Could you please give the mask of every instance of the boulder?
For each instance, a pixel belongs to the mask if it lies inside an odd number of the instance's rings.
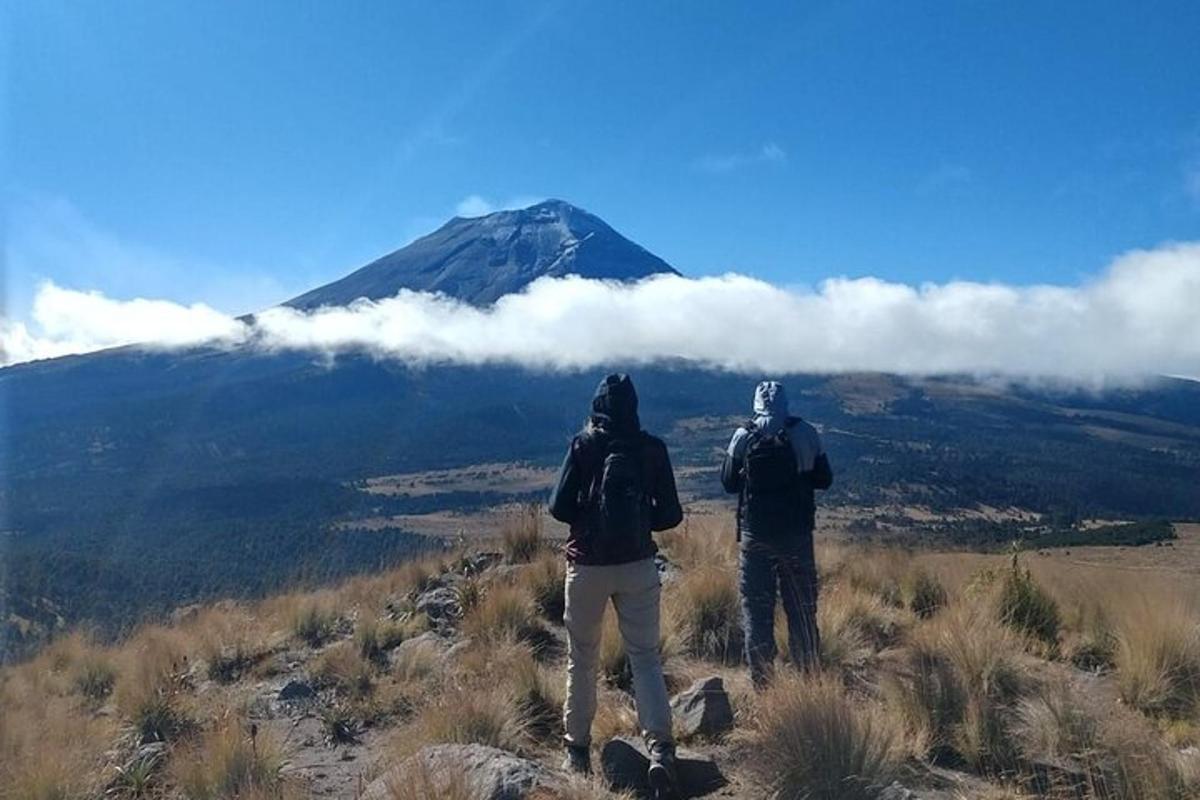
[[[734,728],[734,713],[728,696],[724,688],[722,677],[712,676],[697,681],[673,699],[672,706],[677,735],[685,738],[697,736],[713,737],[724,733]]]
[[[920,800],[920,796],[898,782],[894,782],[883,789],[878,796],[878,800]]]
[[[460,616],[461,610],[457,593],[454,589],[447,586],[440,586],[428,590],[420,594],[415,601],[415,608],[418,613],[424,613],[432,623],[450,623]]]
[[[466,745],[444,744],[427,746],[368,785],[361,796],[361,800],[388,800],[392,795],[389,787],[399,782],[409,781],[414,768],[422,767],[433,781],[448,784],[456,775],[461,777],[476,800],[524,800],[536,789],[554,790],[563,786],[563,778],[543,765],[496,748],[476,744]]]
[[[311,685],[306,682],[298,680],[291,680],[280,689],[278,695],[278,701],[288,703],[299,703],[311,701],[317,697],[317,692]]]
[[[638,798],[651,798],[651,794],[647,779],[649,756],[643,744],[630,738],[618,737],[608,741],[602,749],[600,759],[601,770],[605,780],[613,790],[633,792]],[[703,797],[726,785],[727,781],[714,761],[700,754],[681,749],[677,753],[677,760],[680,797],[685,798]]]
[[[387,653],[389,667],[394,669],[397,665],[407,660],[417,651],[429,651],[437,654],[440,658],[444,658],[447,648],[447,643],[445,639],[432,631],[427,631],[414,637],[405,640]]]

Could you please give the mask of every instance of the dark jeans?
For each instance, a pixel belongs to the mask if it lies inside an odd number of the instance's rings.
[[[740,587],[745,634],[745,652],[755,686],[762,688],[769,680],[777,650],[774,629],[776,598],[781,595],[787,622],[789,651],[792,662],[799,668],[805,670],[815,667],[819,659],[819,635],[816,616],[818,590],[816,569],[811,536],[796,536],[767,541],[744,532],[741,536],[740,565]]]

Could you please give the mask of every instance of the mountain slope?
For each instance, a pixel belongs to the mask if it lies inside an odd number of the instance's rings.
[[[340,279],[288,301],[285,305],[304,310],[330,305],[344,305],[362,297],[377,299],[393,296],[401,289],[429,292],[440,292],[476,305],[489,305],[504,295],[517,292],[541,276],[560,277],[573,274],[596,279],[633,280],[661,273],[679,274],[664,261],[619,234],[599,218],[562,200],[549,200],[524,209],[498,212],[478,218],[454,218],[436,231]]]

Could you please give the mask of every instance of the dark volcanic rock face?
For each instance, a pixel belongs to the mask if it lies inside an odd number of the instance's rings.
[[[301,309],[347,304],[359,298],[379,299],[395,295],[402,288],[418,291],[440,292],[479,306],[489,305],[505,294],[517,292],[541,276],[561,277],[574,274],[587,278],[633,280],[660,273],[676,273],[666,262],[617,233],[601,219],[563,201],[551,200],[524,209],[498,212],[480,218],[455,218],[434,232],[334,282],[290,300],[286,305]]]

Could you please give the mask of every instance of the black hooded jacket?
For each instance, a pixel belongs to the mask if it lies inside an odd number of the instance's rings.
[[[650,532],[671,529],[682,521],[682,513],[667,449],[661,440],[641,430],[637,411],[638,399],[632,382],[627,375],[613,373],[600,382],[592,402],[592,412],[584,429],[572,439],[549,503],[551,516],[571,526],[566,550],[567,560],[582,564],[613,564],[626,563],[652,557],[657,551]],[[598,523],[595,504],[591,499],[592,487],[609,442],[614,437],[637,439],[641,446],[646,495],[651,505],[650,530],[631,531],[628,546],[617,553],[600,553],[590,546]]]

